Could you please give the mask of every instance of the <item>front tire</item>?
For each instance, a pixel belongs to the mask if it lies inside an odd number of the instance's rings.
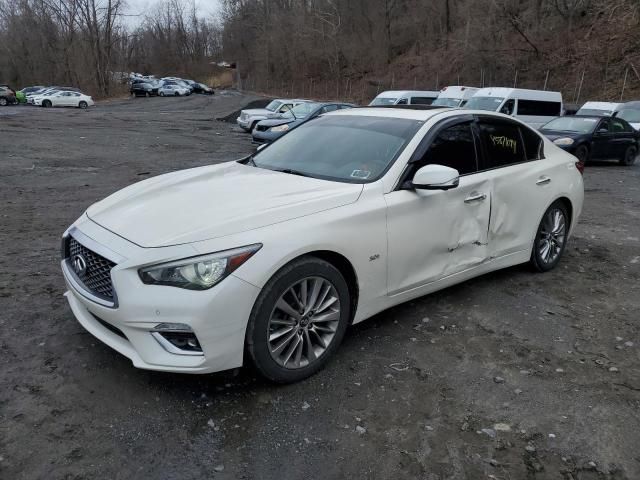
[[[160,92],[159,95],[159,96],[164,97],[164,92]]]
[[[556,201],[548,208],[543,216],[537,231],[531,256],[530,262],[535,269],[540,272],[546,272],[551,270],[556,267],[565,250],[570,222],[567,208],[562,201]]]
[[[42,107],[46,108],[50,108],[52,105],[51,101],[49,100],[44,100],[42,103]]]
[[[587,146],[585,145],[581,145],[576,149],[575,154],[575,156],[578,160],[584,164],[586,164],[589,158],[589,150]]]
[[[79,108],[82,109],[87,109],[88,107],[88,105],[86,101],[83,101],[79,102]]]
[[[0,97],[0,106],[4,106],[3,107],[8,105],[8,100],[6,98],[2,97]]]
[[[291,383],[309,377],[324,367],[341,343],[350,319],[351,300],[347,284],[341,273],[331,264],[315,257],[303,257],[282,268],[271,278],[258,297],[249,320],[246,339],[247,352],[257,370],[266,378],[276,383]]]
[[[620,164],[624,166],[631,166],[635,163],[638,152],[637,153],[637,148],[635,146],[631,146],[626,149],[626,150],[623,157],[620,160]]]

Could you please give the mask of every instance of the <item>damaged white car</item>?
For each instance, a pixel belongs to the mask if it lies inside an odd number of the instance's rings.
[[[448,109],[414,110],[390,108],[362,108],[337,111],[306,123],[244,160],[166,174],[132,185],[91,206],[63,235],[62,266],[68,289],[66,295],[74,315],[89,332],[132,360],[135,366],[146,369],[203,374],[240,366],[246,357],[267,378],[277,382],[293,382],[309,376],[324,366],[340,345],[347,328],[389,307],[497,269],[528,262],[541,272],[557,266],[583,206],[582,164],[524,124],[499,113]]]

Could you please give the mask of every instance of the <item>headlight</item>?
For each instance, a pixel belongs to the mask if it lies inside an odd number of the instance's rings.
[[[554,144],[559,145],[564,145],[566,146],[571,145],[575,142],[574,141],[572,138],[564,137],[565,138],[560,138],[553,141]]]
[[[270,128],[270,131],[275,132],[284,132],[289,130],[289,125],[287,124],[283,124],[285,125],[281,125]]]
[[[215,253],[152,266],[139,269],[139,275],[143,283],[150,285],[158,285],[173,286],[193,290],[203,290],[211,288],[243,264],[261,248],[263,244],[256,244]]]

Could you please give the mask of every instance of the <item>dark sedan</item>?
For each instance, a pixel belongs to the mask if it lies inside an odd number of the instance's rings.
[[[150,82],[143,82],[137,81],[132,83],[130,89],[130,94],[134,96],[145,96],[147,97],[158,94],[158,87]]]
[[[572,116],[556,118],[542,127],[539,131],[556,145],[574,155],[582,162],[598,159],[618,159],[621,165],[629,166],[634,163],[639,150],[638,134],[629,123],[620,118],[592,116]]]
[[[264,120],[258,122],[252,133],[253,141],[259,143],[267,143],[275,140],[294,128],[322,114],[341,109],[352,108],[354,105],[343,103],[336,103],[328,102],[324,103],[316,102],[306,102],[300,104],[286,112],[279,118]]]

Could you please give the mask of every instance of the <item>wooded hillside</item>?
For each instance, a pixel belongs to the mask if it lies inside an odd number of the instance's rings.
[[[567,103],[591,99],[624,100],[640,97],[640,2],[636,0],[221,0],[220,18],[203,19],[189,0],[161,0],[134,29],[123,15],[124,0],[0,0],[0,81],[19,87],[30,84],[77,85],[96,95],[110,96],[118,84],[118,72],[135,71],[160,75],[181,75],[206,79],[214,73],[212,62],[223,60],[237,63],[238,87],[277,95],[368,100],[380,90],[394,88],[438,89],[445,85],[504,86],[561,90]]]

